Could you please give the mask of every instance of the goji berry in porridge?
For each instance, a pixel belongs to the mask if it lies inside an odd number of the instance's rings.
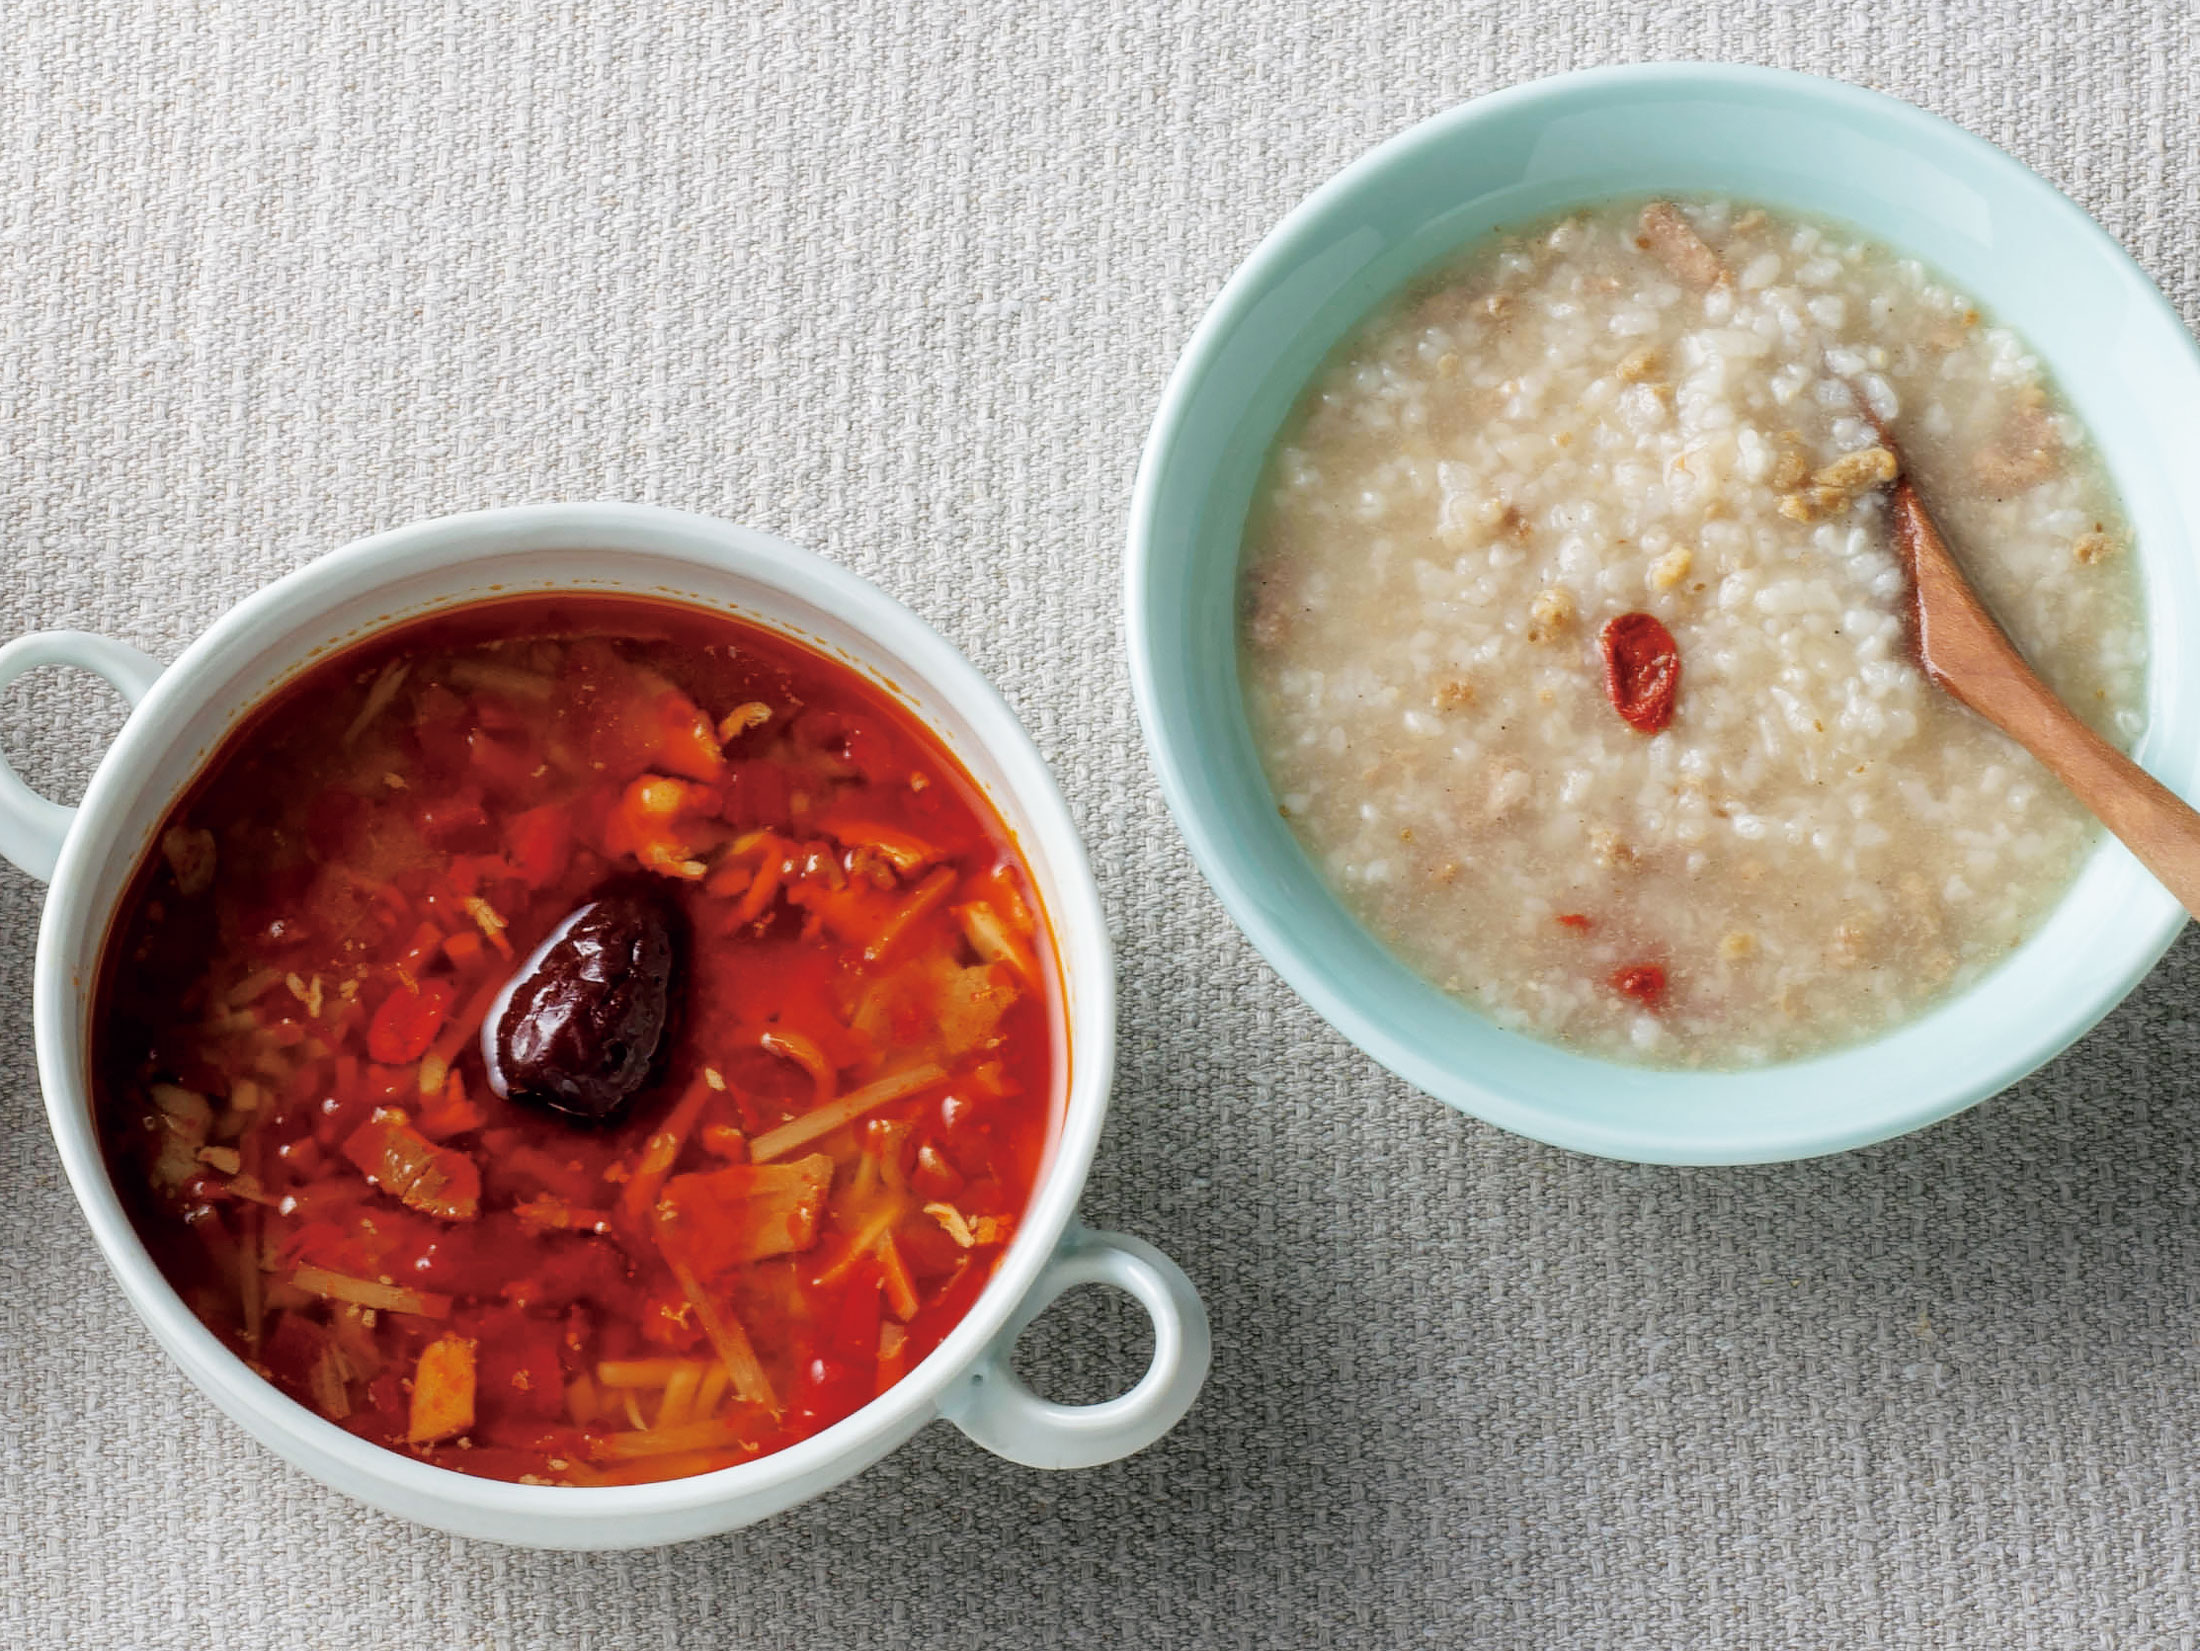
[[[1607,1055],[1678,1065],[1753,1065],[1871,1036],[1989,970],[2037,926],[2097,839],[2091,817],[2016,745],[1930,686],[1911,660],[1884,494],[1897,469],[1886,430],[1982,595],[2053,689],[2107,737],[2127,747],[2141,729],[2146,644],[2128,531],[2106,471],[2026,344],[1926,267],[1835,226],[1720,201],[1611,204],[1484,242],[1372,318],[1321,371],[1270,460],[1243,546],[1241,672],[1254,735],[1281,811],[1350,909],[1413,967],[1509,1027]]]

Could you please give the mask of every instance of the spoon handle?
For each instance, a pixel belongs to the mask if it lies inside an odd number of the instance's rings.
[[[2041,681],[1976,597],[1915,491],[1905,479],[1896,484],[1891,501],[1895,541],[1910,567],[1915,598],[1916,643],[1920,661],[1929,676],[1952,696],[2008,734],[2050,770],[2193,914],[2200,917],[2200,813],[2086,725]]]

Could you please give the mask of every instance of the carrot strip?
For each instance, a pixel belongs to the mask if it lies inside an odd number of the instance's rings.
[[[905,1374],[908,1366],[907,1349],[908,1334],[905,1325],[888,1320],[881,1324],[878,1346],[874,1393],[882,1393]]]
[[[890,1232],[881,1235],[876,1247],[882,1263],[882,1276],[887,1306],[895,1317],[905,1322],[913,1318],[921,1306],[916,1288]]]
[[[539,702],[548,700],[556,685],[555,677],[487,659],[461,657],[452,661],[445,672],[446,679],[456,687],[469,691],[485,690],[510,697]]]
[[[629,1359],[599,1361],[595,1374],[596,1380],[606,1387],[655,1389],[665,1387],[680,1371],[693,1370],[700,1374],[701,1360],[664,1356]]]
[[[838,1284],[858,1263],[875,1250],[902,1213],[899,1208],[889,1205],[872,1216],[865,1226],[859,1229],[839,1256],[810,1280],[815,1286],[826,1287]]]
[[[586,1426],[595,1421],[600,1414],[599,1397],[595,1383],[585,1370],[566,1385],[567,1414],[576,1425]]]
[[[785,868],[786,846],[775,836],[768,835],[764,842],[765,853],[753,880],[734,911],[730,927],[737,929],[755,921],[762,916],[779,889]]]
[[[911,833],[871,820],[828,820],[821,823],[828,834],[846,846],[870,848],[887,860],[900,873],[905,875],[941,858],[940,849]]]
[[[489,1010],[507,982],[505,978],[495,978],[485,982],[477,988],[430,1046],[428,1058],[440,1060],[446,1072],[462,1051],[478,1034]]]
[[[264,968],[249,975],[230,988],[223,996],[223,1001],[230,1009],[238,1009],[250,1004],[272,986],[285,980],[285,971],[277,968]]]
[[[682,1368],[673,1373],[665,1385],[661,1402],[653,1423],[654,1428],[661,1431],[689,1421],[700,1384],[702,1372],[700,1363],[691,1361],[683,1364]]]
[[[667,1256],[667,1263],[724,1364],[740,1397],[777,1413],[779,1407],[774,1391],[743,1325],[730,1312],[722,1313],[711,1301],[696,1276],[684,1264]]]
[[[342,1421],[352,1413],[341,1353],[332,1344],[323,1346],[308,1371],[308,1387],[321,1414],[332,1420]]]
[[[1027,985],[1036,985],[1038,981],[1036,962],[1029,950],[1009,932],[1005,923],[989,902],[981,900],[955,907],[955,911],[966,938],[977,955],[986,962],[1007,964]]]
[[[731,1381],[730,1375],[723,1363],[713,1361],[708,1367],[690,1413],[697,1420],[715,1416],[722,1406]]]
[[[956,876],[952,868],[943,866],[928,875],[909,898],[887,921],[864,951],[865,961],[874,964],[883,961],[917,922],[944,902],[955,885]]]
[[[393,925],[402,923],[413,914],[413,908],[402,890],[387,880],[366,876],[342,860],[327,863],[325,873],[348,884],[356,891],[378,902],[391,917]]]
[[[393,660],[378,674],[358,712],[341,737],[341,746],[349,748],[382,711],[394,700],[410,668],[409,661]]]
[[[514,1212],[525,1229],[531,1232],[562,1230],[603,1235],[612,1231],[608,1212],[593,1208],[577,1207],[553,1195],[546,1194],[514,1204]]]
[[[713,897],[728,898],[741,893],[750,887],[756,876],[755,869],[728,858],[723,858],[704,880],[704,891]]]
[[[453,1302],[449,1296],[353,1277],[311,1265],[299,1265],[291,1275],[290,1282],[312,1294],[365,1307],[437,1318],[448,1317]]]
[[[998,863],[980,880],[992,889],[991,902],[1018,935],[1028,939],[1036,938],[1036,925],[1018,877],[1006,863]]]
[[[408,976],[417,976],[444,943],[445,938],[442,930],[432,922],[423,921],[415,931],[406,950],[398,959],[396,965],[400,972]]]
[[[834,1068],[814,1041],[801,1033],[773,1028],[761,1033],[758,1041],[766,1051],[801,1066],[812,1078],[814,1088],[813,1105],[822,1105],[831,1099],[838,1085]]]
[[[945,1069],[934,1063],[924,1063],[875,1080],[755,1138],[751,1144],[751,1160],[762,1164],[832,1132],[876,1107],[906,1097],[945,1079]]]
[[[263,1216],[258,1204],[247,1204],[242,1219],[243,1232],[239,1248],[237,1272],[243,1328],[248,1345],[257,1352],[262,1338],[265,1304],[260,1256]]]
[[[635,1225],[645,1224],[666,1179],[715,1087],[705,1077],[692,1083],[665,1119],[664,1127],[649,1138],[622,1194],[621,1210]]]
[[[715,1419],[676,1426],[606,1435],[596,1442],[593,1453],[600,1459],[616,1461],[679,1452],[687,1452],[736,1447],[742,1442],[740,1434],[730,1423]]]
[[[462,901],[462,907],[481,930],[488,941],[503,958],[510,959],[513,955],[513,949],[506,934],[507,922],[487,900],[478,896],[471,896]]]
[[[395,1067],[420,1059],[434,1043],[444,1024],[456,993],[448,980],[433,980],[423,984],[414,982],[408,972],[400,971],[401,986],[382,1001],[368,1026],[367,1051],[376,1063]]]
[[[446,1073],[443,1085],[431,1103],[414,1117],[415,1127],[430,1140],[440,1142],[456,1135],[481,1128],[487,1122],[485,1113],[468,1099],[461,1073],[453,1070]]]

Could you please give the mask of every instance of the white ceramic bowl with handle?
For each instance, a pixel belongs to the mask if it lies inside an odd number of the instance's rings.
[[[79,665],[108,679],[134,707],[75,810],[39,797],[0,762],[0,854],[50,885],[37,948],[34,1016],[41,1081],[63,1164],[99,1246],[133,1307],[186,1373],[255,1438],[327,1484],[393,1513],[461,1535],[559,1549],[665,1544],[731,1529],[786,1508],[860,1471],[941,1416],[991,1451],[1036,1468],[1096,1466],[1153,1444],[1188,1411],[1209,1366],[1209,1330],[1198,1295],[1177,1266],[1141,1240],[1080,1228],[1074,1213],[1098,1140],[1113,1074],[1114,968],[1096,888],[1081,841],[1043,761],[1004,702],[954,649],[908,610],[862,579],[778,539],[718,521],[654,507],[591,503],[498,510],[429,521],[364,539],[294,572],[236,606],[166,669],[132,647],[81,632],[38,633],[0,648],[0,686],[37,665]],[[306,665],[391,624],[466,602],[533,591],[614,592],[688,601],[765,623],[857,668],[907,705],[961,760],[1017,838],[1057,937],[1071,1049],[1057,1133],[1025,1217],[986,1290],[940,1346],[904,1379],[849,1417],[779,1452],[718,1472],[660,1483],[606,1488],[534,1486],[463,1476],[364,1441],[322,1419],[252,1371],[195,1318],[160,1272],[124,1211],[100,1146],[89,1083],[92,1000],[101,950],[134,867],[173,804],[237,721]],[[1130,1392],[1104,1403],[1067,1407],[1037,1398],[1011,1369],[1016,1337],[1057,1295],[1080,1284],[1113,1285],[1133,1295],[1153,1320],[1151,1366]]]

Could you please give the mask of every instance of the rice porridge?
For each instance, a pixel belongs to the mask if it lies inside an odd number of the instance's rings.
[[[2142,726],[2145,638],[2127,531],[2107,475],[2024,343],[1925,268],[1837,227],[1731,203],[1633,203],[1587,210],[1482,244],[1372,318],[1321,371],[1270,459],[1243,546],[1240,662],[1251,726],[1281,812],[1354,914],[1415,968],[1505,1025],[1604,1055],[1678,1065],[1759,1064],[1870,1036],[1987,971],[2034,929],[2096,839],[2093,821],[2026,753],[1926,682],[1908,652],[1902,571],[1888,539],[1882,424],[1983,597],[2050,685],[2096,728],[2127,749]]]

